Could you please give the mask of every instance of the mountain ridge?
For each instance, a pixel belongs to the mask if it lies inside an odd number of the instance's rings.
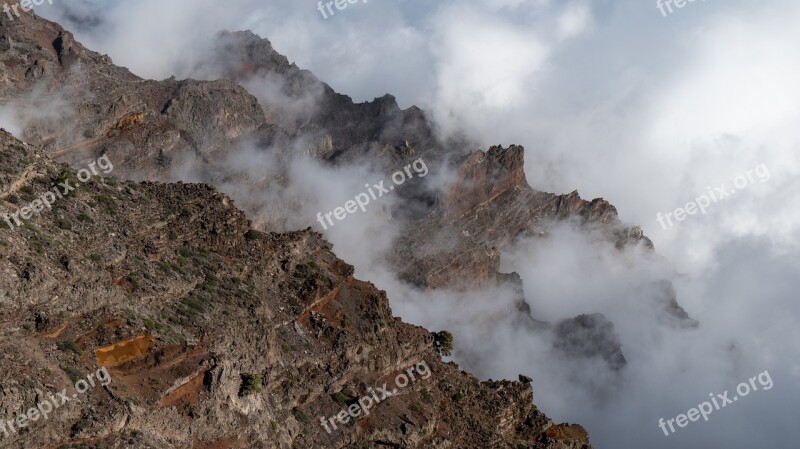
[[[87,50],[59,25],[32,15],[10,24],[0,17],[0,99],[8,104],[57,98],[60,114],[25,118],[22,136],[54,157],[76,166],[89,157],[106,155],[116,162],[115,176],[145,183],[125,184],[134,198],[140,189],[153,192],[152,182],[181,180],[174,170],[191,165],[202,183],[219,187],[234,181],[243,189],[216,200],[212,188],[178,184],[179,198],[194,197],[193,210],[176,200],[163,208],[187,213],[158,224],[207,252],[205,239],[232,225],[231,246],[242,249],[242,240],[282,242],[279,271],[287,278],[302,264],[296,281],[284,279],[285,286],[302,288],[311,281],[315,291],[288,321],[297,335],[341,336],[348,327],[338,306],[329,311],[326,296],[344,290],[373,290],[352,279],[353,268],[334,257],[329,244],[311,230],[291,229],[271,205],[248,202],[253,192],[281,190],[285,185],[285,170],[278,169],[259,180],[250,179],[248,172],[228,169],[224,163],[243,144],[262,152],[278,149],[288,163],[303,153],[336,168],[365,163],[380,172],[395,168],[411,158],[424,157],[430,164],[454,172],[453,182],[440,192],[422,182],[397,191],[404,207],[390,211],[391,220],[402,224],[403,233],[387,255],[387,265],[397,270],[401,279],[422,290],[479,290],[486,287],[509,286],[515,291],[520,326],[534,332],[549,332],[556,336],[555,349],[571,357],[601,358],[614,372],[624,369],[625,359],[612,323],[601,315],[589,314],[554,323],[541,323],[526,298],[519,274],[499,272],[499,256],[522,239],[546,237],[557,224],[574,222],[582,232],[592,233],[620,248],[636,247],[652,253],[655,248],[639,227],[622,225],[613,206],[600,198],[586,202],[575,192],[559,195],[533,190],[524,174],[524,148],[495,146],[483,151],[463,140],[440,142],[421,108],[400,109],[391,94],[358,104],[275,52],[269,41],[249,32],[224,32],[195,71],[213,80],[145,80],[112,63],[110,57]],[[527,383],[482,382],[462,372],[470,381],[455,389],[443,383],[441,418],[432,416],[417,400],[386,416],[387,429],[378,426],[338,444],[382,444],[389,447],[471,447],[491,441],[496,447],[589,448],[588,437],[580,427],[554,425],[535,408]],[[197,347],[172,341],[155,349],[162,354],[177,354],[184,364],[198,363],[212,378],[206,392],[223,404],[235,404],[240,415],[250,418],[250,410],[231,397],[237,382],[214,378],[213,369],[232,364],[216,364],[210,347],[201,347],[199,359],[193,359]],[[306,427],[298,417],[283,416],[280,447],[306,447],[321,436],[322,427]],[[326,416],[336,411],[334,396],[351,400],[364,392],[340,379],[312,391],[289,389],[295,403],[297,396],[322,398],[321,390],[332,397],[324,405]],[[485,385],[498,389],[497,401],[507,405],[504,418],[495,425],[476,409],[465,408],[458,397],[476,400],[484,393]],[[431,334],[418,329],[415,342],[432,368],[457,373],[455,365],[438,363]],[[667,284],[660,300],[672,326],[692,324]],[[243,207],[230,222],[198,220],[202,202],[212,216],[218,201]],[[337,280],[310,276],[311,266],[296,260],[304,252],[327,254],[324,266]],[[126,274],[111,280],[134,293],[156,288],[150,279]],[[334,339],[319,347],[336,352],[350,362],[371,365],[350,347],[339,347]],[[204,313],[193,309],[197,298],[168,299],[190,320]],[[406,348],[379,365],[381,374],[413,359]],[[385,295],[378,300],[381,323],[369,323],[381,329],[393,320]],[[128,328],[124,335],[95,341],[94,345],[108,345],[138,336]],[[189,292],[215,290],[204,272]],[[201,259],[194,248],[169,247],[184,259]],[[135,315],[128,327],[153,321],[151,309]],[[432,253],[423,248],[437,248],[437,236],[455,242],[451,248]],[[131,369],[143,369],[157,355],[144,353]],[[154,424],[139,416],[148,425],[146,437],[165,438]],[[170,259],[165,266],[170,275],[188,270]],[[200,372],[186,368],[175,375],[174,383]],[[237,448],[230,435],[215,435],[216,441]],[[315,430],[306,441],[295,433],[299,428]],[[370,384],[372,373],[359,377],[358,388]],[[522,400],[511,401],[502,390],[513,389]],[[145,390],[140,397],[153,399],[163,392]],[[170,232],[158,236],[160,244],[170,245]],[[251,368],[259,362],[236,352]],[[152,243],[141,241],[131,245],[153,250]],[[190,404],[179,412],[201,413]],[[43,325],[42,332],[53,331],[55,323]],[[104,199],[94,208],[117,204]],[[108,334],[107,323],[92,323]],[[188,285],[170,292],[187,294]],[[255,374],[240,364],[241,375]],[[187,341],[206,341],[193,333]],[[184,189],[201,189],[191,196]],[[284,293],[281,300],[294,304]]]

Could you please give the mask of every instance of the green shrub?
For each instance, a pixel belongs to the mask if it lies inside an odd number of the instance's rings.
[[[333,400],[339,404],[339,405],[344,406],[347,404],[347,398],[342,392],[338,392],[332,395]]]
[[[135,274],[132,273],[127,276],[127,279],[134,288],[140,288],[141,284],[140,283],[140,278]]]
[[[153,320],[149,318],[145,318],[143,321],[146,327],[151,330],[155,330],[162,331],[166,329],[167,327],[163,324],[157,321]]]
[[[159,261],[158,264],[159,268],[166,272],[169,272],[173,270],[173,264],[167,261]]]
[[[421,392],[421,396],[422,400],[428,404],[433,404],[433,397],[430,392],[426,389]]]
[[[63,219],[57,219],[56,222],[57,227],[63,230],[72,230],[72,224],[69,220]]]
[[[102,194],[97,196],[96,200],[98,205],[103,207],[111,216],[115,215],[118,209],[116,201],[109,195]]]
[[[308,417],[306,415],[302,410],[295,408],[292,412],[296,419],[301,422],[304,422],[308,421]]]
[[[261,374],[241,374],[241,384],[239,394],[240,397],[245,397],[254,394],[260,393],[262,389],[263,378]]]
[[[83,378],[83,373],[76,369],[72,367],[63,364],[59,366],[67,375],[72,382],[77,382],[77,380]]]
[[[434,334],[434,348],[438,351],[440,355],[445,356],[451,356],[453,347],[453,335],[449,332],[444,330]]]
[[[71,431],[73,435],[89,430],[91,427],[91,421],[87,417],[83,417],[72,426]]]
[[[264,238],[264,233],[261,232],[256,230],[250,229],[252,230],[247,231],[244,236],[247,240],[252,241],[260,240]]]
[[[218,278],[212,273],[208,273],[206,276],[204,284],[209,287],[213,287],[217,286],[218,282]]]
[[[205,308],[201,302],[195,299],[191,298],[187,298],[182,301],[190,310],[190,313],[201,313],[205,312]]]
[[[81,351],[75,342],[71,340],[66,340],[57,343],[57,348],[64,352],[71,351],[79,355],[81,354]]]

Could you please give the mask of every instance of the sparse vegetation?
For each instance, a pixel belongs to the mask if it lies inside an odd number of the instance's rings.
[[[113,216],[117,213],[118,207],[116,201],[110,196],[105,194],[101,194],[96,197],[98,206],[101,206],[108,213]]]
[[[64,170],[52,181],[57,187],[66,182],[67,182],[69,186],[74,187],[80,184],[78,180],[72,172],[68,170]],[[66,193],[62,193],[64,197],[70,197],[75,195],[76,190],[71,190]],[[62,191],[64,190],[61,187],[58,188]]]
[[[333,400],[339,404],[339,405],[344,406],[347,404],[347,398],[342,392],[338,392],[332,395]]]
[[[73,383],[79,379],[83,378],[83,373],[73,367],[61,364],[60,369],[66,373],[66,374]]]
[[[70,340],[65,340],[57,343],[57,348],[63,352],[70,351],[74,352],[76,354],[80,355],[82,351],[80,349],[74,341]]]
[[[72,230],[72,224],[69,220],[63,219],[57,219],[56,222],[57,227],[63,230]]]
[[[433,404],[433,398],[429,390],[426,389],[422,391],[421,396],[422,400],[426,403],[429,404]]]
[[[163,324],[159,322],[149,318],[145,318],[143,321],[144,324],[148,329],[153,330],[163,331],[167,329],[167,327]]]
[[[138,275],[132,273],[127,276],[128,283],[129,282],[134,288],[138,288],[137,289],[141,287],[140,279]]]
[[[196,299],[190,298],[185,298],[182,302],[188,309],[190,315],[201,314],[205,312],[205,308],[201,302]]]
[[[71,429],[73,434],[74,435],[78,434],[87,430],[91,427],[91,422],[88,418],[82,417],[79,421],[74,424]]]
[[[240,397],[245,397],[253,394],[257,394],[261,392],[262,388],[263,378],[261,374],[242,374],[241,377],[242,382],[241,383],[239,394]]]
[[[250,241],[254,241],[263,239],[265,235],[261,232],[256,230],[251,229],[244,234],[245,238]]]
[[[434,334],[434,348],[438,351],[440,355],[445,356],[451,356],[453,347],[453,335],[448,331],[444,330]]]
[[[305,422],[308,421],[308,418],[303,411],[297,408],[296,408],[294,409],[293,410],[293,414],[297,420],[301,422]]]

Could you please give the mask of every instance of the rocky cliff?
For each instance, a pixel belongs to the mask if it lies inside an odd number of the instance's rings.
[[[50,395],[78,384],[83,376],[105,366],[112,382],[77,396],[43,419],[32,420],[0,437],[0,447],[49,448],[260,448],[429,447],[589,448],[585,432],[574,426],[557,426],[533,406],[530,380],[481,382],[452,363],[443,363],[435,347],[433,333],[393,318],[385,293],[353,276],[353,268],[336,257],[318,233],[309,230],[287,233],[259,233],[229,198],[204,185],[139,183],[84,175],[49,159],[38,149],[1,132],[0,137],[0,203],[4,213],[15,213],[65,181],[76,189],[11,230],[5,222],[0,232],[0,321],[1,419],[13,421]],[[375,406],[371,414],[328,434],[318,418],[333,416],[413,366],[427,366],[427,378],[417,378]]]

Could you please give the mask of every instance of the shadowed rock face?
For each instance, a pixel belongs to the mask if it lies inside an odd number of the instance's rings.
[[[611,322],[601,315],[583,315],[557,323],[554,328],[554,332],[557,337],[555,347],[564,354],[572,357],[587,358],[599,356],[614,370],[620,370],[625,366],[626,361],[622,353],[619,338],[615,333]]]
[[[350,97],[337,93],[327,84],[319,80],[310,72],[299,68],[273,49],[269,41],[249,32],[223,32],[207,54],[207,59],[197,64],[194,73],[206,79],[231,79],[243,85],[256,95],[267,114],[269,124],[279,125],[289,131],[313,137],[320,145],[318,157],[336,163],[363,162],[364,157],[382,150],[387,151],[390,161],[401,160],[409,148],[428,150],[438,146],[431,128],[422,110],[416,107],[401,110],[393,96],[388,94],[369,102],[355,104]]]

